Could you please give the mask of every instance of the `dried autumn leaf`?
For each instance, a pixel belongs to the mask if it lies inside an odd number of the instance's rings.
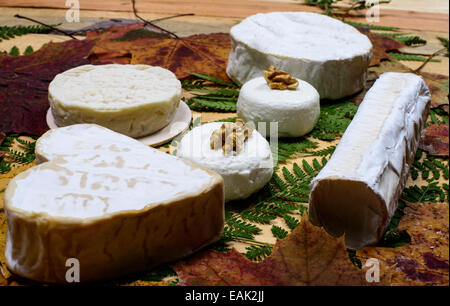
[[[395,248],[367,247],[357,252],[358,257],[363,258],[375,258],[383,262],[388,265],[396,265],[392,277],[392,285],[449,285],[449,210],[448,203],[408,203],[403,216],[398,226],[399,230],[406,230],[411,237],[411,242],[403,246]]]
[[[0,119],[0,131],[5,132],[13,132],[40,135],[47,131],[48,127],[46,123],[46,113],[49,107],[48,98],[48,86],[50,82],[57,74],[74,67],[88,63],[86,57],[93,44],[90,40],[72,40],[60,43],[48,43],[39,50],[28,55],[14,57],[6,55],[0,55]]]
[[[421,140],[418,147],[426,151],[431,155],[440,156],[449,156],[449,124],[443,124],[441,125],[437,124],[433,124],[424,129]]]
[[[328,285],[372,285],[365,280],[365,271],[357,268],[350,262],[343,237],[335,238],[327,234],[324,229],[312,225],[305,217],[297,227],[284,239],[277,241],[271,255],[261,263],[255,263],[250,261],[234,249],[226,253],[211,251],[206,251],[173,265],[178,275],[180,285],[195,285],[199,286],[220,285],[272,286]],[[381,284],[388,285],[390,276],[388,269],[383,269],[381,275]]]
[[[373,46],[373,55],[369,66],[376,66],[380,65],[381,61],[390,58],[387,52],[392,51],[398,50],[399,49],[407,47],[391,37],[385,36],[370,32],[370,28],[358,28],[359,31],[367,36],[371,42]]]
[[[230,42],[229,34],[219,33],[194,35],[181,38],[173,38],[163,34],[157,33],[142,29],[142,25],[130,25],[132,26],[112,27],[116,32],[109,31],[98,35],[94,34],[87,37],[94,38],[100,38],[90,53],[89,58],[90,61],[97,64],[114,63],[144,64],[163,67],[174,72],[179,79],[184,79],[190,77],[190,72],[194,72],[228,80],[225,70],[228,56],[231,47]]]
[[[437,74],[423,72],[420,74],[424,79],[424,80],[428,86],[432,97],[431,106],[433,108],[439,107],[442,105],[446,105],[448,107],[449,101],[448,97],[449,95],[449,77]],[[449,111],[447,107],[447,112]]]

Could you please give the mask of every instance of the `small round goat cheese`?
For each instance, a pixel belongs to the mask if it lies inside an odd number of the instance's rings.
[[[195,128],[186,134],[182,139],[177,149],[177,156],[186,159],[220,174],[224,180],[225,196],[225,201],[247,198],[253,193],[261,189],[271,179],[273,172],[273,162],[272,155],[268,141],[257,131],[253,130],[246,142],[245,141],[241,152],[225,155],[222,149],[211,149],[210,138],[214,131],[221,128],[222,122],[207,123]]]
[[[171,71],[162,68],[145,65],[125,65],[112,64],[108,65],[85,65],[74,68],[57,75],[49,85],[49,101],[53,116],[57,125],[61,127],[79,123],[94,123],[131,137],[137,138],[154,133],[170,123],[180,102],[181,94],[181,83]]]
[[[318,93],[314,87],[302,80],[298,80],[299,84],[295,90],[284,90],[270,89],[266,81],[263,77],[257,77],[244,84],[240,91],[237,106],[237,112],[238,116],[248,122],[252,122],[257,126],[259,122],[265,122],[267,127],[273,122],[278,122],[278,137],[298,137],[304,135],[312,130],[319,117],[320,111],[320,98]]]
[[[239,84],[243,84],[251,79],[260,76],[267,67],[273,65],[297,78],[307,81],[317,89],[322,99],[338,99],[355,93],[363,88],[367,75],[367,70],[372,54],[372,45],[368,37],[360,33],[357,29],[334,18],[315,13],[299,12],[276,12],[264,14],[257,14],[249,17],[231,28],[230,33],[232,47],[229,57],[226,71],[229,77]]]

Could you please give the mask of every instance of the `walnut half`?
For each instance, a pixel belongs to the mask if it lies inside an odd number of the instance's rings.
[[[250,126],[245,124],[241,119],[237,119],[235,123],[231,123],[227,122],[222,124],[221,128],[214,131],[213,132],[210,138],[210,143],[211,149],[215,149],[222,148],[224,155],[228,155],[233,151],[239,154],[242,150],[245,142],[249,137],[253,131],[253,128]]]
[[[271,89],[286,90],[286,89],[291,90],[295,90],[298,86],[299,85],[298,80],[286,72],[280,70],[276,70],[275,66],[271,65],[268,69],[264,71],[264,77],[268,84],[268,85]]]

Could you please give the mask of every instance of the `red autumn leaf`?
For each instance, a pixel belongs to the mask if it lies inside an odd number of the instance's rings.
[[[46,113],[49,107],[48,98],[48,86],[50,82],[57,74],[74,67],[88,63],[86,57],[93,44],[91,40],[71,40],[61,43],[49,43],[37,51],[29,55],[14,57],[6,55],[0,55],[0,119],[0,131],[23,133],[38,135],[42,134],[48,130],[46,122]]]
[[[94,63],[99,64],[113,63],[128,64],[145,64],[155,66],[160,66],[174,72],[179,79],[184,79],[190,76],[189,72],[194,72],[228,80],[225,70],[230,49],[231,48],[229,34],[219,33],[194,35],[180,38],[172,38],[167,35],[147,30],[142,28],[142,24],[110,28],[108,32],[99,33],[92,33],[87,37],[99,39],[89,55],[89,60]]]
[[[438,124],[434,124],[429,126],[423,131],[421,140],[418,147],[426,151],[431,155],[442,156],[449,156],[449,124],[444,124],[440,125]]]
[[[207,286],[214,285],[279,286],[322,285],[373,285],[366,281],[366,271],[357,269],[350,261],[344,242],[344,237],[334,238],[327,234],[324,229],[312,225],[306,218],[284,239],[278,240],[270,256],[261,263],[255,263],[250,261],[234,249],[226,253],[222,253],[214,251],[206,251],[174,265],[174,269],[178,275],[180,285],[188,285]],[[387,285],[390,277],[389,269],[382,268],[380,284]]]
[[[400,221],[398,228],[401,231],[406,230],[411,238],[411,242],[403,246],[394,248],[367,247],[357,252],[359,258],[376,258],[388,265],[395,265],[395,269],[392,275],[392,285],[449,285],[449,208],[448,203],[407,203],[407,207],[403,210],[405,214]]]

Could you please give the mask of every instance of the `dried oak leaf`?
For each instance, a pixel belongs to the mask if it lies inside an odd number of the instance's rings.
[[[87,36],[90,38],[99,38],[96,44],[89,54],[89,60],[93,63],[97,64],[114,63],[144,64],[163,67],[172,71],[180,79],[185,79],[190,77],[190,72],[194,72],[228,80],[225,70],[229,52],[231,47],[229,35],[224,33],[202,34],[179,38],[173,38],[161,33],[155,33],[142,28],[142,25],[132,25],[130,26],[114,27],[107,32],[101,33],[94,33]]]
[[[443,124],[441,125],[437,124],[433,124],[424,129],[421,140],[418,147],[426,151],[431,155],[440,156],[449,156],[449,124]]]
[[[376,66],[380,65],[381,61],[387,59],[391,59],[387,53],[387,52],[396,50],[407,47],[405,45],[390,37],[381,35],[374,33],[370,32],[370,28],[358,28],[359,31],[367,36],[371,42],[373,46],[373,55],[369,66]]]
[[[13,132],[40,135],[47,131],[48,127],[46,123],[46,113],[49,107],[48,98],[48,86],[50,82],[57,74],[74,67],[88,63],[86,57],[93,44],[91,40],[71,40],[61,43],[54,43],[50,42],[39,50],[29,55],[14,57],[6,55],[0,55],[0,119],[0,131],[5,132]]]
[[[411,237],[411,242],[403,246],[394,248],[371,247],[367,247],[357,252],[358,257],[363,258],[375,258],[383,262],[388,265],[395,265],[394,271],[392,275],[392,285],[449,285],[449,208],[448,203],[407,203],[407,207],[404,209],[405,214],[402,218],[398,227],[401,230],[406,230]]]
[[[442,75],[423,72],[419,74],[421,75],[428,86],[432,97],[431,106],[432,108],[436,108],[446,104],[447,108],[442,108],[448,112],[449,97],[449,77]]]
[[[220,285],[272,286],[331,285],[370,285],[375,283],[368,283],[365,278],[365,271],[357,268],[352,264],[347,253],[343,237],[335,238],[329,235],[321,228],[312,225],[305,217],[297,227],[284,239],[277,241],[271,255],[261,263],[253,263],[234,249],[226,253],[208,250],[193,256],[186,260],[176,263],[173,267],[179,278],[179,285],[195,285],[199,286]],[[380,284],[389,285],[390,272],[383,265]]]

